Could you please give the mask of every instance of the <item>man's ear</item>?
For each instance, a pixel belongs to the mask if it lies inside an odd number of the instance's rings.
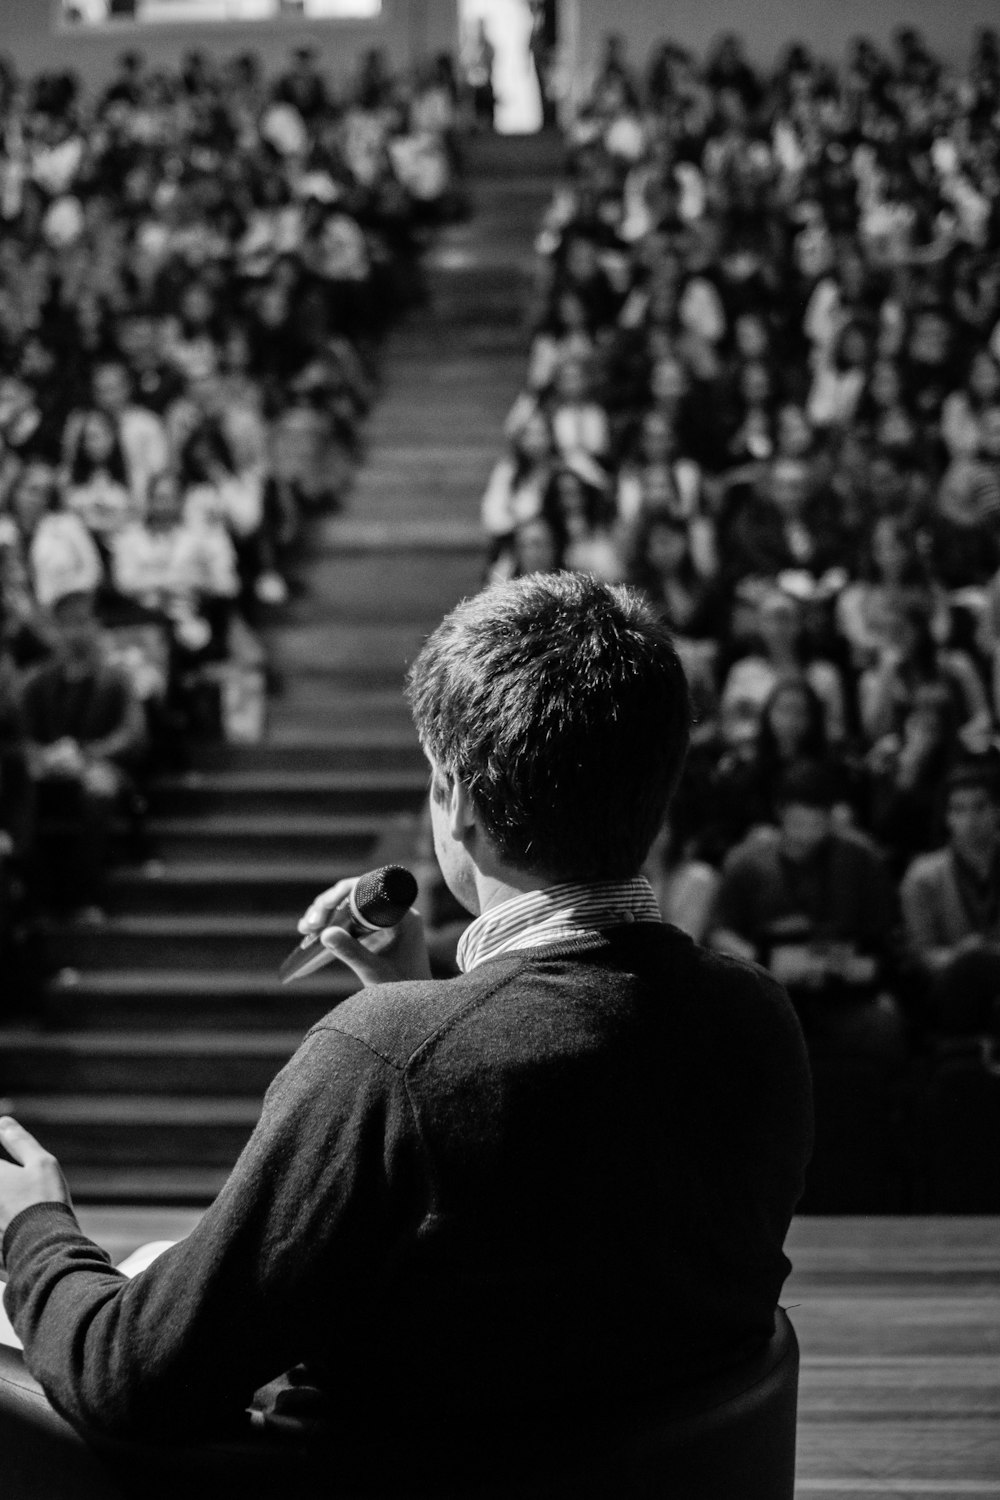
[[[471,796],[465,783],[460,778],[454,777],[449,792],[448,809],[451,835],[456,840],[464,844],[472,835],[478,821]]]

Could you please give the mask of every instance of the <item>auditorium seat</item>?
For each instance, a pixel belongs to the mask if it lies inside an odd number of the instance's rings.
[[[783,1311],[777,1310],[774,1336],[764,1352],[739,1370],[702,1385],[664,1411],[640,1413],[610,1434],[593,1430],[585,1452],[576,1444],[570,1457],[529,1478],[460,1489],[364,1491],[369,1500],[508,1500],[692,1500],[793,1500],[799,1353],[794,1329]],[[268,1440],[194,1448],[148,1448],[117,1444],[97,1449],[88,1445],[55,1413],[17,1351],[0,1346],[0,1436],[5,1500],[173,1500],[181,1494],[211,1494],[214,1500],[313,1500],[360,1500],[360,1492],[336,1489],[334,1456],[327,1457],[318,1480],[297,1448]]]

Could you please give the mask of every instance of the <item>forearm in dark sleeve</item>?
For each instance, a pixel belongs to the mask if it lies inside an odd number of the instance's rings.
[[[313,1034],[272,1086],[258,1126],[223,1190],[189,1237],[167,1251],[132,1281],[124,1279],[80,1231],[68,1209],[48,1206],[27,1211],[11,1224],[3,1244],[10,1278],[5,1301],[28,1364],[58,1410],[78,1427],[129,1438],[195,1438],[239,1423],[255,1389],[296,1363],[314,1347],[324,1300],[377,1279],[390,1240],[396,1201],[387,1178],[407,1136],[408,1108],[387,1067],[354,1040]]]

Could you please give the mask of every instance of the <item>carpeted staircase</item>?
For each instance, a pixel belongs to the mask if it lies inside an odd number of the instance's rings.
[[[260,745],[205,747],[191,772],[162,779],[154,788],[151,831],[157,859],[114,874],[107,923],[52,932],[45,957],[52,974],[38,1018],[0,1029],[0,1096],[60,1159],[77,1201],[200,1204],[213,1197],[256,1121],[263,1091],[312,1023],[354,986],[346,972],[332,968],[288,988],[277,983],[277,966],[296,940],[295,922],[318,890],[403,848],[426,791],[426,773],[401,692],[406,665],[447,607],[478,587],[484,557],[477,506],[501,441],[501,424],[524,376],[533,237],[560,158],[556,141],[540,137],[476,142],[470,152],[473,218],[442,233],[428,261],[429,303],[391,339],[384,361],[385,386],[367,432],[367,454],[345,514],[323,521],[313,539],[303,592],[269,634],[269,651],[283,688],[271,704],[266,738]]]

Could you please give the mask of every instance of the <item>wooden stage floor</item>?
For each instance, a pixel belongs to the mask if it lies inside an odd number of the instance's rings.
[[[1000,1218],[802,1218],[793,1224],[787,1248],[795,1267],[781,1298],[797,1329],[802,1355],[799,1410],[797,1496],[804,1500],[866,1500],[887,1495],[899,1500],[942,1500],[968,1496],[1000,1498]],[[83,1209],[80,1214],[85,1229],[118,1260],[145,1241],[181,1237],[198,1215],[182,1211]]]
[[[961,1496],[1000,1497],[1000,1218],[802,1218],[793,1224],[787,1247],[794,1266],[782,1299],[797,1330],[802,1354],[799,1410],[797,1495],[806,1500],[853,1500],[877,1496],[937,1500]]]

